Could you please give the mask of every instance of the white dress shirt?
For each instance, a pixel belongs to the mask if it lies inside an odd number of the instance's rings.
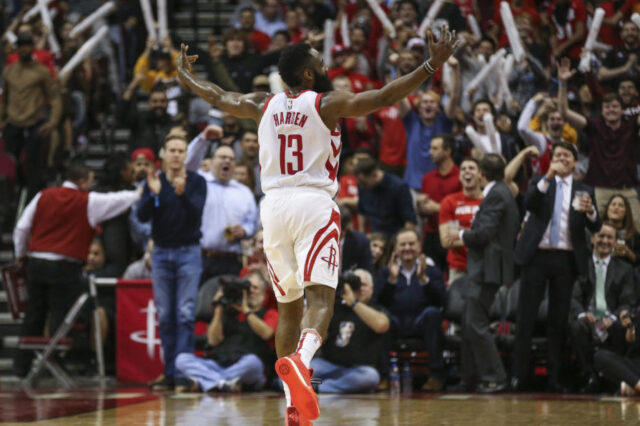
[[[88,196],[87,217],[89,224],[93,228],[100,223],[117,216],[129,209],[133,204],[139,200],[140,196],[136,190],[128,191],[123,191],[111,192],[105,193],[89,192]],[[27,252],[27,246],[38,202],[41,196],[41,192],[38,193],[25,208],[13,232],[14,250],[16,258],[22,258]],[[44,252],[28,252],[30,257],[51,260],[67,260],[78,261],[80,260],[56,253]],[[69,181],[65,181],[62,186],[66,188],[78,189],[77,185]]]
[[[573,176],[570,175],[564,178],[555,177],[556,187],[557,188],[560,181],[563,181],[563,197],[562,210],[560,224],[560,233],[557,247],[552,247],[550,243],[550,227],[553,220],[550,220],[539,244],[539,248],[550,249],[573,250],[573,247],[571,242],[569,226],[569,214],[572,200],[571,197],[571,192],[573,181]],[[538,188],[541,192],[546,194],[550,186],[550,182],[543,178],[538,183]],[[552,211],[552,217],[556,213]]]

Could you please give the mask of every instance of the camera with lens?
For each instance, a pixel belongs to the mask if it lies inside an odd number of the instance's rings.
[[[345,284],[348,284],[353,292],[357,292],[360,288],[362,283],[360,278],[356,274],[351,271],[347,271],[339,277],[338,284],[336,290],[336,301],[340,302],[344,293],[344,288]]]
[[[242,304],[243,296],[243,291],[249,291],[250,287],[250,283],[246,280],[233,276],[224,276],[220,278],[219,282],[223,292],[223,296],[220,300],[220,304],[224,306],[234,305],[238,305]]]

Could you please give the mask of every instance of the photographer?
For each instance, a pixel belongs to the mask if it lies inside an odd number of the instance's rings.
[[[191,353],[181,353],[176,360],[176,368],[194,381],[188,390],[239,392],[242,387],[254,390],[262,388],[266,381],[264,374],[264,366],[272,364],[275,360],[272,340],[278,320],[277,310],[262,307],[265,295],[265,282],[259,274],[254,273],[247,276],[246,280],[233,277],[221,278],[219,288],[213,299],[214,314],[207,333],[209,349],[206,354],[206,359],[199,358]]]
[[[636,337],[636,329],[640,325],[636,314],[632,316],[628,310],[624,310],[619,314],[620,322],[625,330],[625,341],[628,348],[625,355],[620,355],[608,350],[599,350],[594,357],[595,369],[607,379],[615,383],[620,383],[620,392],[621,396],[632,396],[640,393],[640,345]]]
[[[380,380],[380,375],[374,367],[383,348],[384,335],[389,328],[389,319],[381,307],[370,303],[373,293],[373,282],[371,274],[363,269],[357,269],[352,273],[346,273],[340,280],[336,294],[336,304],[333,317],[329,326],[328,336],[322,350],[322,356],[313,359],[310,366],[314,371],[314,377],[324,380],[319,386],[319,392],[332,393],[363,393],[375,390]]]

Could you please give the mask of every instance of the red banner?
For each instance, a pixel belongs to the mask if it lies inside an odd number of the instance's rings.
[[[152,381],[165,371],[158,331],[156,309],[154,304],[151,280],[118,280],[117,288],[116,343],[116,354],[117,376],[118,381],[144,383]]]

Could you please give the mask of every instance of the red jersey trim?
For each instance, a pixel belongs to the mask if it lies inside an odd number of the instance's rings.
[[[329,222],[322,228],[315,235],[310,249],[305,262],[304,277],[304,281],[311,281],[311,273],[320,252],[332,239],[334,239],[339,248],[340,222],[340,213],[333,209],[331,215]],[[335,228],[328,232],[323,240],[319,243],[320,239],[330,227],[333,224],[335,224]]]
[[[323,93],[318,93],[316,97],[315,104],[315,108],[319,115],[320,115],[320,104]],[[333,132],[330,133],[333,135]]]
[[[274,270],[267,257],[265,255],[265,257],[267,264],[267,270],[270,277],[274,286],[275,286],[282,296],[286,295],[284,291],[279,284],[279,280],[276,275]]]
[[[273,94],[267,98],[265,102],[262,111],[263,116],[267,108],[269,103],[274,96]]]

